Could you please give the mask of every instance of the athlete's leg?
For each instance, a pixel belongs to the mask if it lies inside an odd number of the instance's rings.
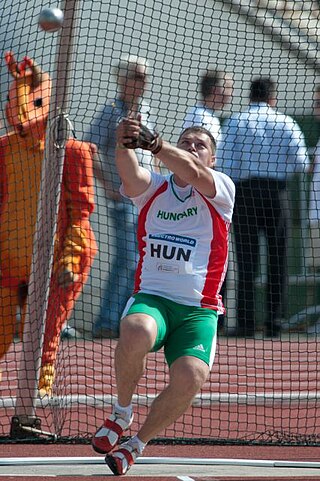
[[[153,349],[158,350],[163,344],[166,359],[170,367],[170,379],[169,384],[153,402],[147,417],[139,432],[125,443],[121,444],[106,456],[106,462],[114,474],[119,475],[125,474],[134,463],[137,456],[141,455],[147,442],[175,421],[188,409],[195,395],[199,392],[207,378],[214,359],[216,339],[217,313],[211,310],[186,306],[182,306],[167,300],[162,300],[162,307],[161,312],[164,317],[158,316],[155,309],[154,314],[158,330],[156,343]],[[137,364],[137,375],[133,386],[129,387],[126,393],[127,398],[123,397],[126,402],[131,398],[133,390],[141,373]],[[163,321],[167,327],[168,313],[170,316],[171,334],[164,328]],[[126,383],[133,379],[131,371],[131,376],[125,375]],[[125,387],[121,390],[125,394]]]
[[[138,432],[139,439],[146,443],[179,418],[190,406],[194,397],[201,389],[209,374],[210,370],[209,366],[203,360],[190,356],[186,356],[178,359],[173,363],[170,369],[170,381],[168,386],[153,402],[149,413],[144,424]]]
[[[106,454],[110,452],[118,443],[123,434],[131,425],[133,418],[131,403],[132,397],[137,384],[144,371],[146,355],[151,350],[154,345],[157,334],[157,327],[155,319],[147,314],[139,313],[132,313],[123,318],[120,324],[120,335],[115,354],[115,367],[118,395],[118,399],[113,408],[113,412],[104,422],[92,438],[92,445],[95,451]]]
[[[126,442],[121,444],[109,454],[105,458],[107,464],[115,475],[121,475],[125,474],[135,462],[137,457],[141,455],[147,442],[171,424],[183,414],[189,407],[194,397],[200,390],[208,376],[210,368],[203,360],[190,356],[183,356],[174,361],[170,369],[170,381],[169,385],[154,401],[144,424],[139,431],[137,435],[131,438]]]
[[[131,314],[121,320],[120,327],[120,336],[115,353],[115,368],[117,385],[118,401],[121,406],[128,406],[131,402],[132,396],[139,380],[144,372],[146,355],[154,346],[157,334],[157,326],[156,322],[152,317],[145,314]]]

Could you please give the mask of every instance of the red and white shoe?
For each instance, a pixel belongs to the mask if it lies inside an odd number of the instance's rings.
[[[126,430],[131,426],[133,419],[133,414],[129,421],[122,418],[117,413],[113,413],[110,417],[106,419],[104,423],[98,430],[95,434],[92,439],[92,446],[95,451],[101,454],[106,454],[110,452],[117,445],[125,430]]]
[[[137,458],[140,454],[136,445],[130,441],[120,444],[112,453],[106,455],[105,461],[115,476],[116,475],[125,475],[130,468],[135,462]]]

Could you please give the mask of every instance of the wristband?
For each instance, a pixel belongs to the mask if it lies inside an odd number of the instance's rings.
[[[163,144],[162,138],[161,137],[157,137],[155,144],[155,147],[151,149],[151,152],[155,155],[161,151]]]

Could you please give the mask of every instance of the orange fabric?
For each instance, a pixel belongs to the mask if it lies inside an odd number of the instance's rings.
[[[41,177],[41,166],[44,153],[44,138],[34,136],[35,128],[28,135],[24,129],[11,132],[0,138],[0,316],[0,359],[4,356],[12,344],[16,326],[16,312],[19,295],[19,286],[29,280],[34,230],[36,224],[38,195]],[[56,247],[54,256],[55,260],[51,282],[43,349],[43,363],[54,362],[58,353],[60,331],[65,321],[71,314],[74,304],[86,281],[97,249],[94,233],[90,225],[89,218],[94,209],[94,196],[92,162],[92,145],[71,139],[67,143],[59,212],[58,218]],[[77,281],[65,288],[58,285],[58,277],[59,266],[70,267],[75,266],[75,271],[78,275]],[[80,239],[71,236],[74,228],[81,230]],[[24,313],[19,330],[23,331]],[[64,261],[71,255],[72,260],[71,264]]]
[[[4,356],[11,345],[12,344],[16,329],[16,308],[18,300],[17,297],[17,291],[0,287],[0,359]]]
[[[25,286],[28,282],[32,257],[34,231],[37,218],[37,207],[41,176],[41,169],[44,152],[46,126],[50,103],[51,81],[48,74],[42,71],[31,58],[26,57],[18,64],[12,52],[6,52],[5,59],[10,73],[14,79],[10,87],[6,107],[6,117],[13,130],[0,139],[0,359],[5,355],[13,341],[16,325],[16,311],[18,304],[22,310],[21,333],[24,325],[26,291]],[[94,235],[90,225],[89,218],[94,209],[94,198],[92,158],[96,148],[91,144],[71,139],[66,143],[65,161],[58,218],[53,267],[44,337],[43,356],[44,363],[55,361],[58,350],[61,327],[70,314],[88,276],[97,248]],[[59,274],[61,270],[72,273],[71,283],[64,287],[59,284]]]
[[[92,152],[90,144],[73,140],[69,140],[66,147],[66,156],[63,177],[63,181],[55,253],[55,259],[51,281],[42,359],[42,365],[55,362],[57,354],[61,329],[72,312],[76,300],[79,296],[86,281],[97,250],[95,237],[88,218],[94,209],[94,196],[92,162]],[[79,279],[70,286],[66,288],[59,286],[58,281],[59,270],[71,264],[65,261],[71,256],[72,260],[72,271],[79,275]],[[72,231],[72,226],[77,226],[82,235],[78,239],[75,235],[71,237]],[[70,244],[73,244],[73,255],[71,255]]]
[[[18,133],[12,132],[0,139],[0,197],[1,201],[0,218],[0,285],[0,323],[2,327],[0,334],[0,357],[4,356],[12,343],[15,330],[17,301],[19,284],[27,281],[29,277],[32,253],[33,234],[36,221],[38,193],[40,184],[41,166],[44,153],[44,143],[39,141],[35,145],[33,137],[21,137]],[[65,321],[71,314],[74,304],[86,281],[97,249],[94,233],[90,225],[89,218],[94,209],[94,197],[91,144],[70,139],[67,144],[57,231],[57,238],[55,256],[55,264],[59,264],[63,259],[69,241],[67,235],[71,225],[79,226],[84,237],[86,246],[80,249],[76,272],[80,274],[76,283],[66,289],[57,285],[56,274],[56,266],[54,266],[49,298],[48,315],[44,337],[43,356],[44,362],[55,359],[58,351],[60,331]],[[8,306],[14,300],[15,304],[8,316]],[[4,297],[1,292],[6,292]]]
[[[5,172],[2,176],[2,181],[0,190],[6,192],[4,203],[1,208],[0,229],[0,261],[1,277],[3,284],[12,282],[13,286],[18,285],[21,280],[28,279],[30,270],[34,227],[36,222],[38,193],[39,189],[41,172],[41,165],[44,153],[42,144],[39,149],[39,140],[35,146],[32,137],[22,137],[17,133],[13,132],[8,134],[4,146],[1,150],[2,168]]]

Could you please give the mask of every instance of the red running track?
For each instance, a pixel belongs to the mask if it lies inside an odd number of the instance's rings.
[[[316,396],[320,380],[318,344],[315,339],[297,336],[281,340],[250,340],[220,337],[216,357],[210,378],[202,392],[202,396],[213,396],[212,402],[194,406],[172,427],[161,434],[167,437],[201,437],[225,440],[268,442],[283,440],[294,443],[298,441],[319,442],[320,430],[320,416],[319,401]],[[112,364],[115,341],[79,341],[62,342],[58,361],[55,394],[59,400],[59,406],[42,408],[36,412],[42,421],[42,428],[66,436],[78,437],[82,436],[89,437],[110,410],[110,405],[104,405],[98,400],[104,395],[115,395],[115,381]],[[162,353],[150,354],[147,375],[140,383],[137,392],[142,404],[138,407],[132,431],[136,430],[146,415],[146,395],[153,396],[160,392],[167,381],[168,375]],[[16,343],[0,365],[4,377],[0,386],[0,400],[14,398],[16,393],[22,343]],[[3,406],[0,411],[0,436],[8,435],[13,408]],[[84,404],[64,405],[68,395],[78,399]],[[306,394],[310,397],[298,402],[294,396]],[[282,402],[276,399],[266,400],[265,395],[285,398]]]

